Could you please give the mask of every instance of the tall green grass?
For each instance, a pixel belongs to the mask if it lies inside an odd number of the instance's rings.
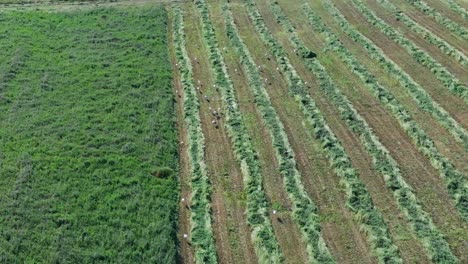
[[[171,66],[167,41],[167,13],[162,6],[147,5],[146,7],[100,8],[62,12],[22,11],[2,11],[0,15],[0,176],[0,263],[175,263],[177,252],[176,228],[177,224],[178,184],[177,175],[178,167],[177,136]]]

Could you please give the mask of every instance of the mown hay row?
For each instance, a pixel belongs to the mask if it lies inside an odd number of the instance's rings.
[[[357,171],[353,168],[350,160],[341,144],[328,126],[323,116],[308,93],[306,87],[287,57],[282,48],[265,26],[262,18],[255,6],[254,2],[248,1],[250,15],[264,41],[267,43],[278,62],[282,71],[288,82],[291,93],[300,104],[300,106],[306,116],[306,120],[313,125],[316,136],[322,143],[323,148],[329,159],[332,166],[340,177],[346,188],[348,201],[347,205],[352,211],[356,213],[358,219],[366,232],[368,233],[371,244],[380,260],[390,259],[398,263],[402,260],[399,256],[398,249],[394,246],[382,217],[374,207],[369,194],[367,190],[360,180]],[[297,43],[301,40],[294,33],[290,37],[291,41]],[[284,16],[278,16],[277,19],[281,19]],[[293,29],[287,29],[289,33]],[[308,50],[304,46],[302,50]],[[298,46],[296,50],[301,50]]]
[[[446,0],[442,1],[445,2],[449,7],[452,10],[461,16],[465,19],[468,19],[468,11],[459,4],[454,0]]]
[[[268,205],[263,186],[263,181],[258,153],[254,150],[251,139],[246,129],[243,117],[238,105],[234,88],[216,38],[207,3],[202,0],[194,2],[201,14],[202,28],[205,43],[208,48],[212,70],[215,78],[215,85],[220,90],[223,101],[227,104],[224,123],[232,144],[235,156],[240,163],[245,185],[247,205],[247,219],[252,231],[251,237],[260,263],[280,263],[284,261],[284,256],[280,249],[274,234],[271,222],[268,216]]]
[[[200,106],[194,85],[192,68],[186,47],[183,16],[179,7],[174,7],[174,28],[173,34],[177,63],[178,62],[181,81],[184,91],[184,99],[183,103],[184,115],[184,119],[186,123],[188,132],[188,154],[190,163],[191,183],[191,202],[190,207],[191,213],[190,217],[191,233],[190,239],[195,251],[195,263],[217,263],[217,257],[211,221],[211,208],[210,199],[211,189],[209,179],[207,175],[205,159],[204,155],[205,141],[202,130],[199,110]]]
[[[353,167],[349,158],[341,144],[334,135],[336,141],[335,143],[340,151],[342,164],[341,167],[335,167],[337,174],[341,176],[342,180],[347,188],[347,193],[360,193],[360,200],[352,200],[350,196],[348,202],[354,204],[350,208],[354,211],[362,226],[367,233],[374,253],[382,264],[387,262],[398,263],[402,262],[398,249],[394,244],[388,230],[388,228],[380,212],[374,206],[370,195],[367,189],[360,179],[358,173]],[[268,2],[278,23],[281,24],[288,35],[289,39],[296,51],[299,50],[308,50],[298,35],[295,28],[287,16],[285,15],[277,1]],[[322,89],[331,88],[333,83],[327,73],[318,60],[312,58],[302,57],[305,62],[307,67],[316,75]],[[348,108],[342,108],[338,105],[345,120],[355,113],[356,113],[348,101]],[[340,102],[334,100],[338,98],[332,98],[333,102]],[[328,153],[331,156],[335,153]],[[327,92],[327,95],[333,96]]]

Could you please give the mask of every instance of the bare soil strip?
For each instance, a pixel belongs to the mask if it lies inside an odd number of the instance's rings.
[[[212,88],[213,82],[210,64],[202,37],[200,19],[196,9],[193,5],[188,4],[184,6],[186,21],[187,39],[187,48],[192,60],[194,80],[200,80],[203,85],[199,94],[201,105],[200,111],[203,131],[205,135],[207,168],[213,187],[212,201],[213,213],[213,225],[219,261],[221,263],[257,263],[257,258],[254,252],[250,237],[250,230],[247,224],[245,202],[243,198],[243,178],[232,152],[229,139],[221,123],[217,129],[212,123],[213,117],[209,107],[215,108],[222,107],[219,95]],[[208,100],[204,97],[208,95]]]
[[[268,201],[271,206],[270,215],[276,237],[288,263],[304,263],[308,262],[305,246],[300,233],[290,214],[291,203],[287,194],[284,189],[283,181],[279,172],[279,166],[273,150],[271,138],[262,121],[262,119],[253,101],[254,96],[249,88],[239,60],[230,44],[225,32],[224,21],[222,16],[221,5],[213,2],[210,5],[212,13],[213,22],[216,29],[220,47],[225,48],[224,55],[229,72],[237,92],[238,100],[242,113],[245,118],[247,127],[254,144],[254,148],[258,151],[262,166],[262,175],[264,175],[264,186]],[[273,210],[277,210],[277,214],[273,214]]]
[[[184,96],[184,91],[181,85],[179,72],[175,66],[177,62],[176,62],[174,46],[169,44],[172,64],[174,65],[173,70],[173,83],[175,91],[177,103],[177,126],[179,133],[179,173],[180,195],[181,197],[185,197],[186,201],[180,203],[179,207],[178,226],[178,236],[179,246],[178,263],[194,263],[194,254],[193,249],[189,244],[184,237],[184,234],[190,234],[190,213],[188,206],[190,203],[191,184],[188,151],[188,144],[186,144],[188,135],[187,129],[184,122],[183,100]],[[173,15],[168,8],[169,16],[169,29],[173,30]],[[168,42],[173,44],[172,31],[170,31],[168,35]]]

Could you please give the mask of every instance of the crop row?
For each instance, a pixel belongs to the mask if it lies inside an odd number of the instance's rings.
[[[450,9],[457,13],[465,19],[468,19],[468,11],[464,8],[458,3],[454,0],[444,0],[448,5]]]
[[[283,177],[285,188],[293,204],[292,213],[306,243],[309,257],[311,263],[334,263],[327,247],[321,235],[321,228],[316,206],[305,191],[303,186],[301,173],[298,171],[294,152],[290,144],[283,125],[271,103],[271,102],[258,69],[247,47],[239,35],[237,28],[229,11],[228,6],[224,6],[228,36],[240,57],[242,65],[246,74],[249,85],[253,92],[255,99],[255,103],[259,111],[272,139],[275,152],[280,168],[280,172]]]
[[[176,58],[179,65],[180,77],[184,92],[184,99],[183,103],[184,117],[188,132],[188,152],[190,163],[191,185],[192,190],[190,207],[191,211],[190,221],[191,227],[191,241],[195,250],[195,259],[196,263],[217,263],[216,251],[211,222],[211,212],[210,197],[211,191],[209,179],[207,175],[204,153],[204,148],[205,142],[201,126],[199,107],[199,102],[194,85],[192,68],[186,47],[183,16],[179,7],[174,7],[174,36]]]
[[[405,0],[409,3],[425,14],[435,19],[437,23],[445,27],[455,34],[459,36],[463,39],[468,41],[468,31],[463,27],[448,18],[447,18],[430,6],[424,1],[420,0]]]
[[[361,141],[372,158],[374,168],[382,174],[387,186],[393,193],[395,199],[400,208],[404,212],[417,236],[422,240],[430,256],[434,261],[439,263],[443,260],[457,261],[443,237],[433,224],[430,217],[421,207],[411,187],[405,182],[397,163],[366,122],[354,108],[352,104],[341,91],[339,87],[335,84],[326,71],[319,63],[312,61],[307,61],[306,65],[317,77],[320,83],[320,87],[339,110],[342,117],[353,131],[358,134]],[[315,30],[325,35],[330,45],[335,45],[339,47],[339,40],[312,10],[309,5],[304,4],[303,9]]]
[[[443,66],[439,63],[426,52],[394,29],[390,26],[386,24],[386,22],[379,18],[360,0],[350,0],[353,4],[364,16],[368,22],[378,28],[383,33],[406,50],[416,61],[430,70],[440,82],[454,94],[462,98],[466,102],[468,102],[468,90],[466,86],[460,83],[461,82]]]
[[[223,100],[228,106],[225,112],[225,126],[228,133],[234,149],[235,155],[241,166],[246,190],[247,210],[247,215],[248,223],[252,230],[252,240],[255,247],[256,253],[261,263],[279,263],[283,262],[284,258],[274,234],[271,222],[268,216],[268,203],[262,185],[263,183],[260,164],[257,154],[253,147],[251,139],[248,134],[242,115],[237,102],[234,86],[230,78],[216,38],[215,33],[210,17],[207,3],[202,0],[197,0],[195,3],[201,14],[202,28],[205,42],[208,48],[211,67],[215,77],[215,85],[219,88]]]
[[[387,107],[398,121],[400,125],[411,139],[419,151],[427,157],[434,168],[438,170],[442,178],[444,178],[449,193],[454,200],[457,208],[461,214],[463,218],[468,219],[468,196],[467,183],[464,175],[456,169],[450,161],[439,152],[434,143],[425,132],[412,118],[406,108],[384,87],[378,82],[375,76],[371,74],[365,66],[358,62],[353,54],[337,39],[331,31],[328,30],[323,32],[329,39],[329,45],[339,56],[344,63],[350,68],[352,72],[360,78],[365,85],[380,102]],[[323,0],[326,5],[332,5],[329,0]],[[330,39],[336,39],[336,41],[331,41]]]
[[[451,45],[441,38],[434,34],[429,30],[423,27],[390,2],[386,0],[378,1],[393,14],[397,20],[401,21],[412,30],[416,33],[421,35],[430,43],[436,46],[444,53],[455,58],[458,62],[464,66],[468,66],[468,57],[462,52],[456,49]]]
[[[388,233],[388,229],[381,215],[374,206],[368,191],[359,178],[358,172],[354,169],[350,160],[341,144],[326,123],[326,121],[313,100],[308,93],[306,86],[289,60],[281,45],[276,41],[265,25],[253,2],[248,1],[250,15],[257,29],[265,43],[269,46],[271,51],[274,55],[287,81],[290,92],[299,103],[307,121],[314,127],[314,132],[317,139],[319,139],[335,173],[340,177],[345,186],[347,197],[347,205],[356,215],[361,225],[368,235],[372,246],[381,260],[386,259],[390,259],[398,263],[401,260],[398,253],[398,249],[394,245]],[[277,21],[281,17],[281,22],[289,23],[284,16],[277,17]],[[290,36],[290,40],[295,39],[295,43],[300,40],[297,36]]]
[[[397,79],[401,86],[407,89],[413,99],[421,109],[429,113],[444,127],[454,136],[456,140],[460,142],[468,149],[468,135],[466,131],[456,120],[451,117],[449,113],[436,102],[432,98],[426,91],[426,90],[417,83],[392,60],[376,45],[369,39],[353,27],[333,4],[329,2],[324,2],[324,5],[328,12],[337,22],[343,31],[353,40],[365,49],[373,60],[380,64],[380,66]]]

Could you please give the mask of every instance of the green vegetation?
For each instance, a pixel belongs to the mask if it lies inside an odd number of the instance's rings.
[[[368,152],[372,157],[374,168],[382,174],[387,186],[392,192],[397,203],[408,219],[417,236],[421,239],[428,252],[430,257],[437,263],[448,263],[444,261],[456,263],[456,259],[451,253],[447,243],[434,225],[429,215],[423,211],[411,187],[405,182],[398,165],[389,152],[382,144],[364,119],[358,113],[354,108],[351,103],[326,73],[321,65],[311,62],[306,62],[309,69],[316,74],[319,79],[321,88],[339,110],[343,119],[347,122],[350,128],[359,135],[360,140]],[[302,7],[315,30],[325,35],[330,45],[339,46],[339,40],[312,10],[307,4]]]
[[[226,5],[224,13],[227,21],[227,33],[239,56],[250,87],[254,95],[256,105],[272,139],[276,157],[278,161],[285,188],[292,202],[292,215],[302,234],[304,240],[307,246],[308,255],[311,263],[334,263],[327,247],[320,233],[321,229],[317,212],[317,208],[304,189],[301,174],[298,170],[294,152],[285,131],[283,124],[279,118],[276,111],[272,105],[257,66],[254,61],[247,47],[240,37],[237,28],[229,11]]]
[[[178,166],[171,65],[166,41],[167,33],[167,13],[160,6],[147,6],[143,8],[100,9],[62,13],[31,12],[1,12],[0,24],[0,145],[0,263],[174,263],[176,256],[176,224],[178,192],[177,174]]]
[[[425,1],[419,0],[405,0],[409,3],[425,14],[431,17],[437,21],[437,23],[438,23],[448,29],[455,34],[459,36],[464,40],[468,40],[468,30],[467,30],[453,21],[445,17],[433,8],[426,3]],[[386,0],[384,0],[384,2],[389,2]]]
[[[412,140],[414,144],[422,154],[428,158],[432,166],[439,171],[441,177],[445,180],[447,189],[452,198],[455,202],[455,205],[463,218],[468,220],[468,184],[467,180],[463,174],[455,168],[453,164],[444,156],[439,151],[432,140],[418,124],[414,121],[409,113],[403,105],[383,86],[378,82],[375,76],[371,74],[365,66],[358,62],[355,57],[329,30],[321,32],[328,36],[329,40],[328,46],[338,54],[341,59],[351,70],[354,74],[358,76],[365,85],[380,102],[387,107],[399,123],[402,128]],[[330,0],[324,0],[327,4],[331,5]]]
[[[468,103],[468,88],[463,84],[443,66],[426,52],[389,25],[383,20],[379,18],[360,0],[350,0],[356,9],[360,11],[369,23],[373,25],[388,37],[403,48],[419,63],[430,70],[438,80],[442,82],[445,87],[454,94],[462,98],[466,102]]]
[[[190,162],[191,184],[191,205],[190,203],[191,215],[190,221],[191,229],[191,239],[195,252],[195,263],[217,263],[217,259],[216,250],[211,222],[211,206],[210,202],[211,186],[207,173],[204,155],[205,140],[202,130],[199,111],[200,105],[194,85],[192,66],[185,45],[186,45],[183,18],[180,7],[173,8],[175,14],[173,31],[176,56],[179,67],[181,81],[184,91],[184,119],[186,123],[188,132],[188,154]]]
[[[209,52],[212,69],[215,79],[215,84],[221,93],[223,101],[227,103],[228,107],[223,111],[225,114],[225,120],[224,124],[231,140],[234,153],[240,165],[244,179],[247,204],[247,215],[248,223],[252,230],[251,238],[260,263],[280,263],[284,261],[284,256],[280,249],[274,234],[272,225],[268,215],[268,203],[262,186],[263,182],[258,154],[253,147],[252,141],[247,131],[243,117],[237,102],[235,90],[231,79],[227,71],[227,67],[221,54],[210,17],[207,2],[199,0],[195,3],[201,15],[203,35],[205,43]],[[226,21],[228,29],[233,24],[232,17],[228,16]]]

